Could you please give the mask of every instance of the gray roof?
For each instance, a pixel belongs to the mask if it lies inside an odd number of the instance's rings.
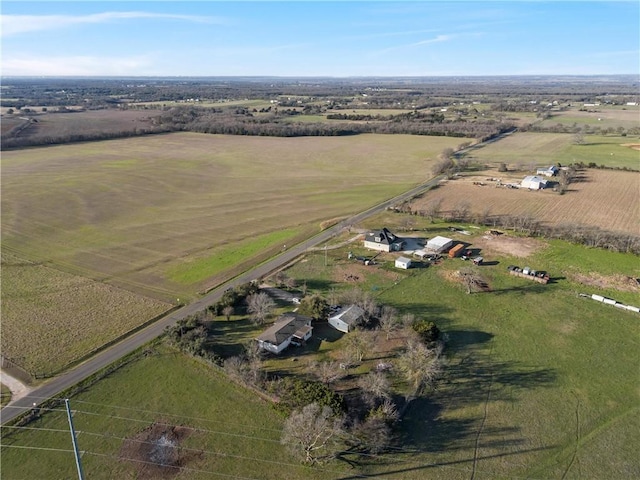
[[[390,245],[395,242],[399,238],[391,232],[386,228],[383,228],[382,230],[373,231],[366,233],[365,241],[377,243],[386,245]]]
[[[360,307],[356,305],[352,305],[341,311],[339,314],[333,316],[332,318],[336,318],[348,325],[352,325],[357,322],[362,318],[364,314],[364,310]]]
[[[311,324],[312,319],[313,318],[291,312],[280,316],[273,325],[263,332],[257,339],[261,341],[270,343],[274,345],[280,345],[289,338],[301,332],[307,332],[304,327]]]

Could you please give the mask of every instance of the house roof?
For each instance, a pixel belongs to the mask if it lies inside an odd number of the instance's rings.
[[[401,257],[403,256],[396,258],[396,262],[406,263],[410,263],[411,261],[412,260],[406,257]]]
[[[263,332],[257,339],[261,341],[270,343],[274,345],[280,345],[292,336],[298,336],[299,332],[303,331],[305,327],[311,324],[312,318],[292,312],[288,312],[280,316],[273,325]],[[307,332],[305,331],[300,338]]]
[[[537,176],[533,175],[535,176],[526,176],[523,180],[523,182],[532,182],[543,183],[547,183],[547,180],[541,177]]]
[[[352,305],[341,311],[339,314],[338,314],[331,317],[331,318],[338,319],[348,325],[352,325],[362,318],[364,314],[364,310],[360,307],[356,305]]]
[[[365,241],[382,244],[390,245],[396,241],[398,237],[391,232],[387,228],[383,228],[382,230],[371,231],[366,234]]]

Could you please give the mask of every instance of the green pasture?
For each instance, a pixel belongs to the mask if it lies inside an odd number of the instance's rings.
[[[438,265],[396,274],[390,258],[370,270],[360,287],[376,295],[379,302],[436,322],[448,338],[444,377],[437,389],[411,404],[398,431],[399,449],[375,458],[349,455],[350,465],[338,460],[313,470],[298,465],[278,444],[282,420],[264,401],[225,380],[218,372],[165,347],[153,347],[145,355],[71,399],[86,474],[92,478],[137,475],[130,462],[114,461],[121,453],[123,438],[133,436],[156,421],[195,428],[182,446],[203,451],[181,474],[182,478],[209,478],[212,473],[253,478],[345,478],[362,475],[403,479],[530,478],[638,478],[640,466],[634,447],[640,440],[637,380],[640,330],[637,314],[578,297],[578,292],[599,293],[631,303],[638,300],[637,293],[585,287],[569,280],[571,271],[640,276],[636,257],[553,241],[525,260],[506,256],[487,259],[498,264],[477,267],[494,291],[467,295],[463,286],[452,280],[451,273],[469,265],[460,259],[447,259]],[[66,420],[61,412],[50,412],[21,431],[2,439],[3,473],[20,472],[17,478],[72,477],[74,470]],[[355,244],[309,254],[285,272],[318,293],[355,286],[335,280],[335,270],[349,265],[345,252],[360,248]],[[309,346],[267,361],[268,370],[307,375],[310,361],[327,358],[345,339],[319,324]],[[231,355],[259,329],[237,314],[231,321],[216,319],[214,343]],[[508,275],[505,267],[512,263],[549,271],[554,281],[546,286]],[[23,445],[63,449],[67,452],[39,451],[37,457],[16,447]],[[425,237],[446,233],[446,224],[434,224],[425,231]],[[366,355],[365,366],[379,360],[372,354]],[[397,215],[398,224],[386,224],[397,233],[402,215]],[[473,245],[475,236],[459,236]]]
[[[633,128],[638,128],[640,125],[640,107],[636,106],[623,106],[602,105],[594,107],[575,106],[563,111],[557,112],[552,112],[551,116],[540,123],[540,126],[547,127],[551,127],[560,124],[564,126],[574,126],[579,127],[583,126],[598,127],[602,129],[606,129],[610,128],[617,129],[621,127],[626,129]]]
[[[337,463],[325,468],[310,468],[301,465],[286,452],[279,442],[283,419],[269,404],[252,393],[231,383],[218,371],[165,347],[151,347],[145,355],[95,384],[88,390],[70,398],[85,476],[93,479],[140,478],[139,463],[120,459],[133,456],[132,449],[124,446],[124,439],[132,438],[156,422],[184,427],[188,433],[181,445],[182,453],[190,457],[178,478],[200,479],[220,477],[275,479],[313,479],[342,478],[350,472],[348,465]],[[4,428],[1,451],[3,478],[73,478],[76,474],[66,414],[59,410],[43,412],[42,418],[29,424],[28,429]],[[21,446],[38,448],[37,454]],[[143,443],[129,442],[139,448]]]
[[[567,164],[581,162],[614,167],[640,168],[640,153],[636,150],[622,145],[633,143],[640,143],[640,137],[626,136],[585,135],[583,144],[576,144],[574,134],[524,132],[510,135],[498,141],[474,150],[471,155],[480,162],[495,165],[505,162],[508,166],[521,165],[533,165]]]
[[[283,246],[300,232],[296,229],[282,230],[232,243],[219,248],[217,252],[207,257],[185,262],[174,266],[167,274],[172,281],[188,285],[200,282],[224,271],[229,270],[242,263],[248,258],[254,257],[261,252],[274,246]]]
[[[466,294],[464,287],[445,274],[470,265],[459,259],[445,260],[442,264],[400,275],[397,283],[372,272],[375,282],[366,281],[361,287],[378,296],[380,302],[436,322],[449,337],[447,372],[444,382],[424,400],[415,401],[402,425],[403,450],[419,450],[413,457],[393,455],[404,467],[380,461],[363,469],[367,473],[395,475],[399,478],[467,478],[475,471],[475,478],[582,478],[636,479],[640,466],[632,446],[640,441],[637,373],[640,366],[638,314],[579,297],[578,293],[597,293],[634,305],[640,304],[639,293],[609,288],[588,287],[570,280],[572,273],[640,276],[637,257],[554,241],[527,259],[504,256],[488,259],[499,263],[478,268],[494,292]],[[330,288],[349,288],[333,282],[321,252],[287,271],[299,281]],[[549,271],[554,281],[546,286],[506,274],[509,263]],[[425,237],[452,234],[438,223],[425,231]],[[343,263],[347,248],[333,252],[334,262]],[[400,229],[386,217],[381,223],[400,233]],[[458,240],[473,243],[473,237],[459,236]],[[389,261],[379,269],[393,269]],[[443,465],[456,465],[453,470]]]

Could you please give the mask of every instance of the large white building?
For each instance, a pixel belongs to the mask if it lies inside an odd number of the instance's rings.
[[[535,190],[544,189],[547,185],[547,180],[541,177],[536,175],[537,176],[528,176],[523,179],[521,183],[521,188],[525,188]]]
[[[449,238],[440,236],[437,236],[427,241],[426,248],[428,250],[436,253],[440,253],[447,249],[453,244],[453,240]]]

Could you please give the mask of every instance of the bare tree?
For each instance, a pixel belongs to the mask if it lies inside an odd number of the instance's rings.
[[[264,292],[258,292],[247,297],[248,312],[251,314],[252,321],[258,325],[262,325],[270,315],[276,303]]]
[[[225,317],[227,321],[229,321],[231,316],[235,313],[234,307],[230,305],[223,307],[222,313]]]
[[[389,380],[385,374],[381,372],[371,372],[358,378],[358,385],[362,392],[363,399],[370,407],[374,407],[381,401],[390,398],[390,394],[391,388]]]
[[[346,342],[346,351],[352,362],[361,362],[367,352],[368,352],[372,349],[374,344],[372,336],[372,332],[357,329],[347,335]]]
[[[398,313],[396,309],[390,306],[386,305],[381,307],[379,317],[379,327],[386,335],[387,341],[390,337],[392,332],[396,330],[400,325],[398,317]]]
[[[412,385],[413,391],[413,395],[419,395],[426,386],[432,385],[441,372],[441,368],[440,355],[442,351],[442,344],[438,344],[433,349],[418,341],[409,340],[406,351],[398,357],[397,362],[398,367],[407,381]]]
[[[285,422],[281,442],[285,446],[304,463],[314,464],[333,458],[340,451],[340,440],[343,433],[343,418],[333,416],[332,410],[327,406],[321,407],[315,402],[304,407],[299,411],[294,411]]]
[[[452,213],[455,220],[460,221],[464,221],[468,219],[470,208],[470,204],[468,201],[460,200],[454,207]]]
[[[442,199],[436,199],[438,200],[433,200],[428,203],[423,211],[423,215],[427,217],[433,223],[435,219],[441,217],[442,203]]]
[[[339,363],[334,361],[323,361],[321,362],[314,362],[311,367],[312,372],[316,375],[321,382],[328,386],[333,382],[337,380],[342,377],[344,373],[342,369],[340,369]]]
[[[262,370],[262,363],[263,351],[257,341],[250,341],[244,345],[245,351],[245,358],[246,356],[250,382],[257,386],[263,378],[264,374]]]

